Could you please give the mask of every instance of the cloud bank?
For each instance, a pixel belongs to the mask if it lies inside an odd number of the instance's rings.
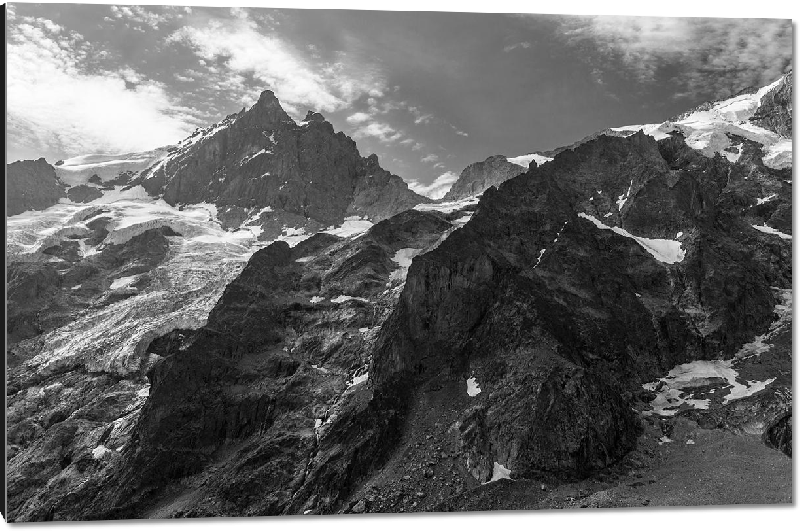
[[[792,26],[789,20],[634,17],[616,16],[576,16],[561,18],[561,34],[567,43],[584,51],[584,57],[595,69],[597,76],[602,78],[601,72],[616,69],[644,84],[657,83],[661,75],[671,75],[685,87],[685,91],[677,96],[700,95],[711,98],[722,98],[747,87],[766,85],[781,76],[792,61]]]

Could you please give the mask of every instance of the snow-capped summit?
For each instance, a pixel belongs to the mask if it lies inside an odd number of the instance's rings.
[[[754,91],[748,91],[724,100],[706,103],[673,119],[657,124],[631,125],[611,128],[612,131],[630,134],[640,130],[658,140],[677,132],[685,136],[687,145],[710,157],[718,153],[735,163],[741,155],[744,142],[753,142],[761,147],[762,162],[768,167],[779,169],[790,167],[792,162],[791,115],[792,77],[789,73],[769,85]]]

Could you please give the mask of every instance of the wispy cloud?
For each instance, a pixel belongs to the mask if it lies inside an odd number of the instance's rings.
[[[790,20],[758,19],[660,18],[656,17],[577,16],[562,18],[562,37],[570,44],[584,50],[584,56],[593,68],[593,77],[602,82],[605,70],[613,68],[643,84],[657,83],[660,76],[667,72],[685,86],[686,95],[694,94],[710,97],[724,97],[749,86],[761,86],[769,83],[782,75],[792,59],[792,28]]]
[[[531,47],[531,43],[526,41],[527,42],[521,42],[510,45],[504,47],[503,50],[506,54],[516,49],[522,48],[523,49],[527,49]]]
[[[252,76],[261,84],[273,89],[280,100],[290,108],[309,106],[318,111],[333,111],[349,107],[353,102],[365,95],[380,96],[385,92],[385,81],[377,68],[350,61],[345,54],[340,53],[330,62],[310,61],[303,51],[278,37],[274,31],[266,31],[244,10],[237,10],[233,19],[212,19],[203,25],[183,27],[172,36],[171,41],[183,43],[193,48],[198,55],[209,63],[222,63],[230,72]]]
[[[460,130],[456,127],[451,124],[450,126],[455,133],[460,136],[466,137],[470,136],[467,133]]]
[[[370,122],[359,127],[354,131],[353,135],[355,139],[370,137],[375,138],[384,143],[390,143],[400,139],[403,135],[388,124],[380,122]]]
[[[438,176],[434,181],[429,184],[424,184],[414,181],[408,183],[409,188],[419,194],[424,195],[433,199],[441,199],[458,179],[458,175],[451,171],[448,171]]]
[[[419,160],[423,163],[426,163],[437,162],[439,159],[438,155],[434,154],[429,154],[423,157]]]
[[[77,33],[67,31],[49,19],[25,17],[23,23],[18,19],[8,26],[7,61],[8,136],[10,153],[64,153],[68,155],[101,151],[134,151],[148,149],[175,142],[189,133],[198,123],[191,109],[180,106],[167,92],[164,86],[143,76],[129,67],[121,66],[112,71],[97,71],[86,66],[90,59],[102,57],[103,53]]]

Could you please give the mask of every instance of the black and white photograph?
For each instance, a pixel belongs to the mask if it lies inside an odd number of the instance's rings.
[[[523,513],[526,527],[552,527],[572,513],[639,515],[660,529],[677,509],[794,506],[792,332],[794,28],[789,4],[755,15],[717,1],[700,16],[626,14],[624,7],[562,15],[555,2],[518,3],[518,11],[472,12],[475,3],[361,3],[359,10],[343,5],[131,5],[12,2],[6,5],[6,440],[4,520],[11,523],[223,518],[225,527],[290,519],[326,525],[339,520],[419,526],[412,513],[440,513],[428,526],[456,526],[455,513]]]

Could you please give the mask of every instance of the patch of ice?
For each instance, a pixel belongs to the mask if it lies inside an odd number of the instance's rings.
[[[688,445],[694,445],[695,443],[696,442],[692,439],[687,439],[685,444]]]
[[[361,333],[365,333],[369,331],[371,329],[364,327],[360,328],[357,330]]]
[[[617,227],[611,227],[604,224],[594,217],[584,213],[579,213],[578,216],[591,221],[597,228],[605,230],[610,230],[622,236],[633,239],[649,253],[660,262],[670,264],[681,262],[685,256],[685,252],[681,247],[681,242],[667,239],[654,239],[635,236],[624,229]]]
[[[667,436],[665,435],[664,435],[659,440],[659,445],[667,443],[670,443],[675,442]]]
[[[480,388],[475,377],[472,377],[466,380],[467,390],[467,394],[471,397],[476,396],[482,392]]]
[[[310,300],[311,303],[313,304],[317,304],[323,301],[324,299],[323,297],[317,296],[313,296]]]
[[[684,233],[681,231],[679,231],[676,235],[676,239],[678,239],[682,237]]]
[[[300,263],[306,263],[311,261],[316,257],[314,256],[305,256],[307,257],[302,257],[295,260],[295,262]]]

